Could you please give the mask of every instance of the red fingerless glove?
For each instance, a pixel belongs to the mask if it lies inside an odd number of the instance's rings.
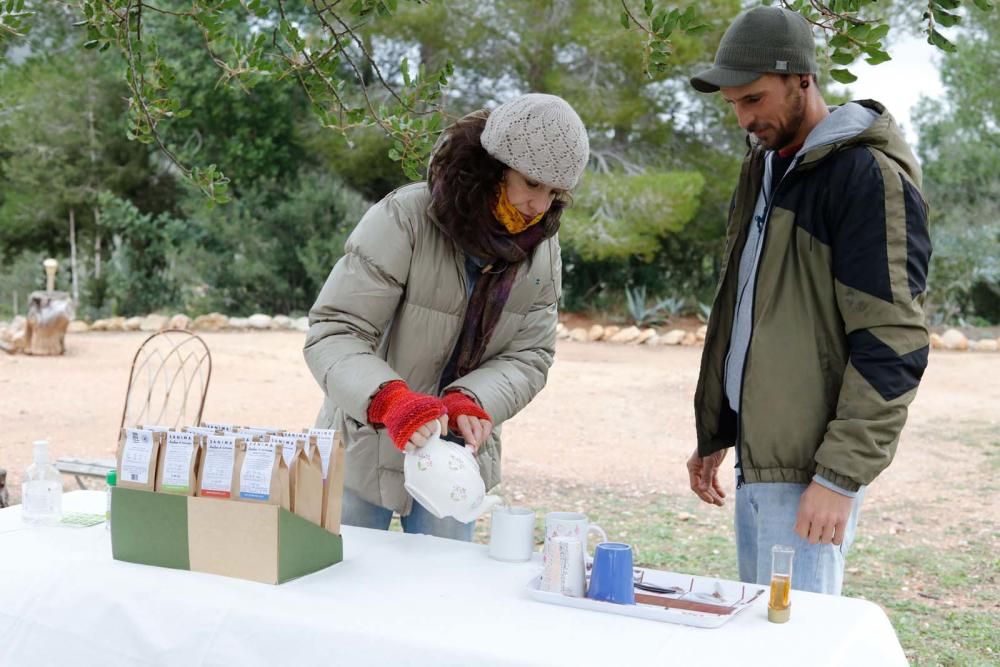
[[[384,426],[398,449],[403,450],[410,438],[421,426],[438,418],[446,412],[443,402],[436,397],[411,391],[405,382],[400,380],[387,383],[372,397],[368,411],[368,419],[374,426]]]
[[[445,394],[440,401],[445,405],[449,419],[449,428],[453,431],[458,432],[457,419],[459,416],[464,415],[486,420],[493,422],[491,418],[476,402],[461,391],[452,391]]]

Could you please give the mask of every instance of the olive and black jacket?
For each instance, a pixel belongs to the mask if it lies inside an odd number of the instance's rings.
[[[769,151],[754,144],[745,158],[730,214],[722,273],[710,317],[695,400],[698,449],[701,457],[736,444],[740,482],[809,482],[815,474],[850,492],[870,483],[890,463],[928,357],[929,342],[922,307],[931,248],[919,166],[890,114],[878,102],[864,101],[838,107],[813,130],[773,192],[762,191]],[[731,344],[740,343],[745,353],[735,371],[739,395],[727,396],[726,366]],[[748,276],[740,276],[740,262],[749,236],[755,236],[759,255]],[[733,326],[739,299],[747,299],[745,313],[742,341],[734,340]]]

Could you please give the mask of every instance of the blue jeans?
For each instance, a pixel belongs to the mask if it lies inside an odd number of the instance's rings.
[[[770,584],[771,562],[771,547],[777,543],[795,548],[792,579],[792,589],[839,595],[842,589],[845,558],[853,541],[864,488],[856,496],[842,545],[822,544],[812,545],[797,535],[794,529],[801,495],[808,485],[791,483],[751,483],[736,490],[735,528],[740,579],[745,582],[766,585]]]
[[[463,523],[451,518],[438,518],[414,500],[410,515],[399,517],[404,533],[423,534],[471,542],[473,535],[475,522]],[[342,524],[375,529],[388,530],[394,511],[366,501],[346,487],[343,494],[342,515]]]

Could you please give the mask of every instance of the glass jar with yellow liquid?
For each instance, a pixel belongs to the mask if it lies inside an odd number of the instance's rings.
[[[768,607],[768,620],[777,623],[783,623],[788,621],[790,617],[790,595],[792,576],[792,568],[794,556],[794,548],[775,544],[772,548],[772,567],[770,587],[770,597]]]

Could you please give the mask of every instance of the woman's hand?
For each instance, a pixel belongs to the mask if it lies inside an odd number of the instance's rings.
[[[486,443],[492,432],[493,424],[490,420],[462,414],[458,416],[455,420],[458,432],[464,440],[467,446],[472,450],[473,454],[477,453],[479,447]]]
[[[426,423],[419,427],[413,434],[404,447],[405,452],[412,452],[426,445],[429,440],[437,433],[439,434],[447,431],[448,425],[448,416],[445,414],[436,419]]]

